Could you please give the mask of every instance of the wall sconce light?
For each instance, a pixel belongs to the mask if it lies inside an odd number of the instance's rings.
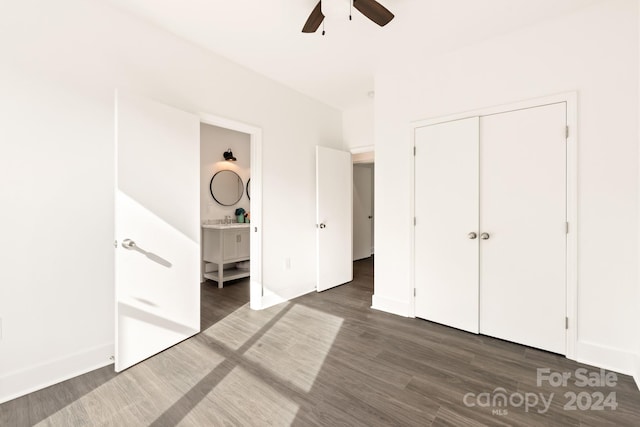
[[[235,158],[230,148],[225,152],[224,151],[223,156],[226,161],[237,161],[236,156]]]

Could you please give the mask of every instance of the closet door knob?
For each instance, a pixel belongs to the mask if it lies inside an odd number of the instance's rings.
[[[491,236],[487,233],[482,233],[480,236],[481,239],[484,240],[488,240],[490,237]]]
[[[468,234],[468,238],[472,240],[477,238],[477,234],[475,232],[471,232]]]
[[[122,246],[123,248],[131,250],[131,249],[135,249],[137,245],[136,244],[135,242],[130,239],[124,239],[122,242]]]

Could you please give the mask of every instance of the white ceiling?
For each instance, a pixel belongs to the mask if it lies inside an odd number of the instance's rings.
[[[383,28],[378,26],[353,9],[353,21],[348,20],[349,0],[323,0],[344,3],[345,18],[325,18],[326,36],[321,36],[321,28],[316,34],[303,34],[300,29],[319,0],[107,0],[132,13],[156,24],[181,37],[330,105],[343,110],[359,106],[370,101],[366,94],[374,88],[374,75],[380,67],[396,64],[406,64],[411,55],[432,56],[556,16],[566,14],[602,0],[378,0],[395,14],[395,19]]]

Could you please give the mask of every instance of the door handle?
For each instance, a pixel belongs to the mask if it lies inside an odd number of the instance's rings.
[[[491,237],[490,236],[489,234],[485,232],[480,235],[480,238],[483,240],[487,240]]]
[[[318,227],[321,229],[322,229],[326,228],[326,224],[322,223],[320,223]]]
[[[477,234],[475,232],[471,232],[468,234],[468,238],[472,240],[477,238]]]
[[[372,219],[373,218],[370,214],[368,217],[368,219]]]
[[[126,239],[122,241],[122,246],[123,248],[131,250],[136,248],[137,247],[135,242],[130,239]]]

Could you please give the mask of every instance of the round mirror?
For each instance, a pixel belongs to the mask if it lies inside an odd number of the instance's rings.
[[[244,190],[243,182],[242,181],[238,174],[230,170],[223,170],[216,173],[212,178],[210,184],[210,193],[216,202],[223,206],[231,206],[236,204],[242,197]]]
[[[250,201],[250,187],[251,179],[249,178],[247,182],[246,189],[247,196]]]

